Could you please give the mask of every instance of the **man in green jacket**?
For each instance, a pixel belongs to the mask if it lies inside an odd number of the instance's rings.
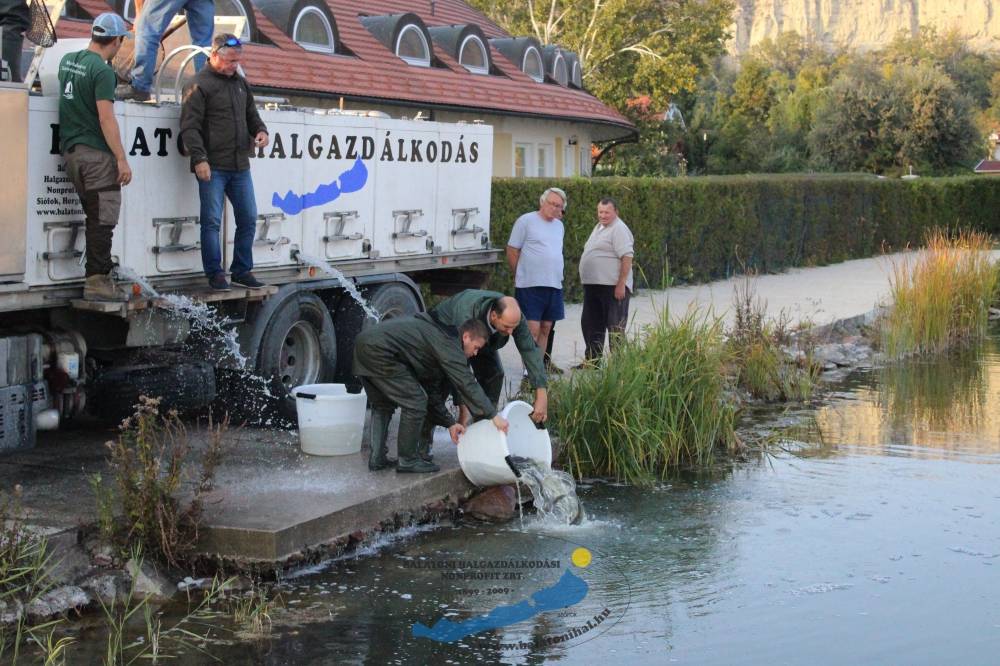
[[[468,319],[473,319],[483,322],[489,330],[489,337],[485,346],[469,363],[477,380],[495,407],[498,403],[504,382],[504,369],[498,352],[512,336],[527,371],[529,381],[535,390],[534,408],[531,417],[537,424],[547,420],[547,382],[541,353],[530,332],[516,299],[494,291],[469,289],[461,292],[441,302],[429,312],[433,319],[445,325],[454,326]],[[421,442],[422,447],[427,434],[423,434]]]
[[[507,432],[507,423],[470,374],[467,359],[473,356],[487,343],[488,330],[482,323],[474,320],[466,321],[456,328],[439,324],[423,313],[414,317],[398,318],[377,324],[357,335],[353,358],[353,373],[361,379],[372,407],[369,469],[375,471],[392,466],[395,462],[387,457],[388,425],[397,406],[401,409],[397,446],[400,457],[395,469],[399,473],[437,472],[439,467],[421,456],[418,450],[418,440],[426,418],[434,424],[448,428],[455,444],[465,425],[457,424],[445,406],[442,376],[455,388],[476,419],[490,418],[498,429]]]

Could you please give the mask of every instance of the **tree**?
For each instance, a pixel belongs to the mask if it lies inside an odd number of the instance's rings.
[[[556,44],[579,54],[585,87],[603,101],[625,111],[628,99],[646,95],[663,108],[680,91],[693,90],[698,78],[713,58],[722,53],[734,5],[732,0],[471,0],[470,4],[484,13],[512,35],[533,35],[544,44]]]

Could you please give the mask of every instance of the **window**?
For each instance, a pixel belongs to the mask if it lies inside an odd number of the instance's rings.
[[[469,35],[462,43],[459,52],[459,61],[462,66],[466,68],[469,72],[479,74],[489,74],[489,63],[486,50],[484,45],[480,39],[474,35]]]
[[[215,16],[224,16],[241,17],[245,19],[243,25],[242,31],[238,36],[242,42],[247,42],[251,40],[250,27],[250,22],[247,16],[245,8],[239,0],[215,0]],[[130,6],[134,6],[132,0],[128,0]]]
[[[544,70],[541,56],[537,49],[533,47],[529,47],[525,51],[522,63],[522,71],[538,83],[544,81]]]
[[[576,176],[578,172],[577,168],[578,166],[576,158],[576,145],[565,145],[563,148],[563,177],[569,177]]]
[[[518,144],[515,146],[514,157],[514,171],[513,175],[516,177],[526,177],[528,174],[528,168],[527,163],[530,145],[528,144]]]
[[[552,73],[552,78],[555,79],[558,84],[564,86],[568,85],[568,80],[569,80],[566,62],[562,55],[557,54],[553,62]]]
[[[573,65],[572,78],[572,82],[577,88],[582,88],[582,69],[579,61],[575,61]]]
[[[537,147],[536,176],[541,177],[549,177],[554,175],[554,163],[552,159],[553,147],[549,144],[539,144]]]
[[[300,13],[295,21],[292,34],[293,40],[306,50],[329,53],[333,53],[335,49],[333,33],[327,17],[316,7],[306,7]]]
[[[417,26],[410,24],[403,28],[398,37],[395,50],[397,56],[409,64],[426,67],[430,67],[430,50],[426,39],[423,33]]]

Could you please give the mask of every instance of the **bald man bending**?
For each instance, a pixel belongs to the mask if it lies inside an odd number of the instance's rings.
[[[497,292],[482,290],[465,290],[443,301],[430,311],[430,315],[441,324],[448,326],[456,326],[471,318],[483,321],[491,332],[485,347],[469,361],[475,376],[493,404],[497,406],[504,382],[504,371],[498,352],[512,336],[527,371],[529,381],[535,391],[534,410],[531,416],[534,421],[540,423],[547,419],[547,384],[542,355],[515,299]]]

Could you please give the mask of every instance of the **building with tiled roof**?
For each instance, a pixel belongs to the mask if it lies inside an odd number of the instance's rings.
[[[216,15],[241,16],[246,20],[243,69],[258,95],[295,105],[379,110],[395,117],[420,117],[449,122],[483,122],[494,127],[494,176],[568,176],[590,174],[590,144],[626,139],[636,134],[632,122],[583,89],[577,55],[554,46],[543,46],[532,38],[514,37],[460,0],[425,0],[411,3],[398,0],[216,0]],[[109,7],[134,20],[133,0],[81,0],[76,0],[56,29],[61,37],[82,37],[89,33],[89,20]]]

